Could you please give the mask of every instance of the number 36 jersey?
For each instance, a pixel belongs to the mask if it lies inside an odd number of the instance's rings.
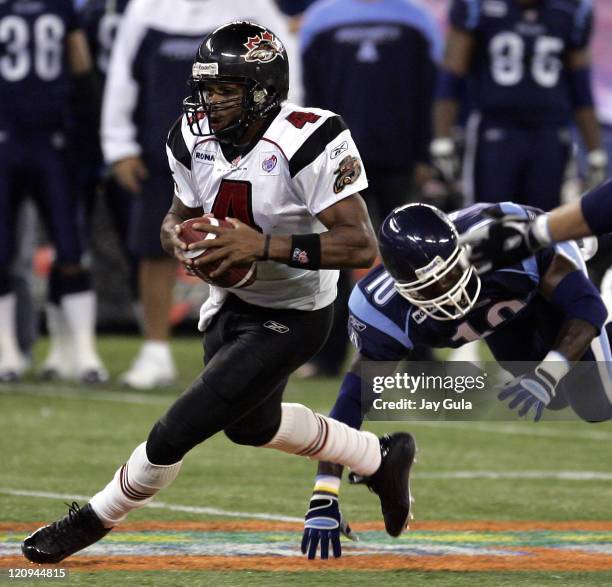
[[[368,184],[359,154],[350,133],[341,117],[329,111],[313,108],[305,109],[286,102],[256,145],[244,155],[232,161],[227,161],[216,137],[195,137],[190,131],[184,116],[170,130],[167,146],[169,162],[175,184],[175,194],[188,208],[200,207],[219,218],[233,217],[264,233],[281,235],[319,233],[327,229],[315,216],[341,200],[366,188]],[[265,307],[297,309],[311,311],[327,306],[335,300],[338,272],[334,270],[310,271],[271,261],[258,262],[257,279],[250,287],[230,290],[246,302]]]
[[[515,119],[540,125],[565,124],[572,110],[571,95],[565,62],[569,52],[587,47],[592,27],[592,0],[542,0],[523,6],[516,0],[452,0],[450,20],[454,27],[472,34],[476,41],[470,74],[471,92],[476,108],[489,117],[502,121]]]
[[[66,53],[66,37],[80,27],[78,16],[71,0],[7,0],[0,4],[0,126],[11,127],[18,124],[20,128],[61,128],[65,121],[64,116],[72,89]]]

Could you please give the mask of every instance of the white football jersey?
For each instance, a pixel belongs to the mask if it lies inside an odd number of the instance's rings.
[[[200,207],[220,218],[234,217],[267,234],[304,234],[325,232],[326,228],[315,216],[344,198],[366,188],[368,184],[358,151],[348,129],[340,116],[326,110],[300,107],[286,102],[262,137],[251,151],[233,161],[226,161],[217,139],[213,137],[196,137],[190,132],[185,116],[178,121],[169,133],[167,148],[169,162],[175,183],[175,194],[188,208]],[[256,282],[246,288],[229,290],[245,302],[266,307],[313,311],[327,306],[336,298],[337,270],[306,270],[271,261],[258,262]],[[209,130],[204,123],[204,133]]]

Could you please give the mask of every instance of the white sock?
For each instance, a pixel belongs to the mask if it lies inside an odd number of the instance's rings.
[[[95,344],[96,310],[96,297],[93,291],[90,290],[66,295],[61,298],[61,307],[64,313],[69,332],[70,332],[76,353],[76,357],[79,364],[96,364],[100,363]]]
[[[16,295],[12,292],[0,297],[0,357],[4,364],[17,364],[21,363],[23,357],[19,348],[16,330]]]
[[[281,451],[348,466],[356,473],[363,476],[372,475],[379,467],[381,462],[380,445],[378,438],[370,432],[356,430],[336,420],[317,414],[301,404],[283,403],[281,421],[279,429],[273,439],[263,447],[279,449]]]
[[[51,303],[47,303],[45,308],[46,316],[47,329],[49,333],[49,339],[50,345],[48,354],[44,365],[69,368],[65,364],[68,358],[73,359],[72,341],[63,309],[58,305]]]
[[[132,510],[141,508],[150,502],[158,491],[170,485],[177,476],[182,465],[182,461],[169,465],[153,465],[148,459],[146,453],[146,441],[136,448],[126,463],[117,470],[114,477],[105,488],[92,497],[90,501],[91,506],[102,522],[105,527],[109,528],[121,523]]]
[[[170,346],[168,341],[158,340],[145,340],[141,348],[141,354],[157,358],[157,359],[165,361],[172,361]]]

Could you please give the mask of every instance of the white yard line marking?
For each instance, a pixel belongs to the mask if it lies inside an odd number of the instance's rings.
[[[89,387],[85,388],[77,388],[69,386],[42,384],[18,384],[18,386],[8,389],[0,388],[0,395],[25,395],[58,398],[61,399],[72,399],[84,401],[88,401],[92,400],[145,405],[168,405],[174,398],[174,396],[159,396],[136,392],[125,389],[117,388],[116,392],[111,391],[93,390]]]
[[[445,472],[415,473],[415,479],[490,479],[494,480],[511,479],[549,479],[575,481],[607,481],[612,480],[612,472],[586,471],[443,471]]]
[[[488,422],[418,421],[402,422],[398,421],[386,423],[415,427],[457,429],[468,432],[487,433],[534,437],[561,438],[572,438],[596,441],[612,441],[612,432],[601,430],[601,426],[610,426],[605,424],[597,426],[598,430],[579,430],[565,426],[557,429],[556,424],[567,424],[565,423],[536,424],[529,422]],[[116,388],[117,391],[92,390],[91,388],[79,388],[63,385],[21,383],[11,387],[0,386],[0,395],[24,395],[87,401],[104,401],[143,405],[168,406],[175,398],[171,395],[162,396],[132,391],[126,388]]]
[[[303,518],[286,516],[275,514],[232,511],[209,507],[189,506],[174,504],[170,504],[160,501],[151,503],[144,507],[157,509],[206,515],[216,516],[233,517],[247,519],[256,519],[272,521],[291,522],[303,522]],[[88,501],[91,496],[37,491],[21,490],[17,490],[6,488],[0,488],[0,494],[10,495],[18,497],[32,497],[74,501]]]

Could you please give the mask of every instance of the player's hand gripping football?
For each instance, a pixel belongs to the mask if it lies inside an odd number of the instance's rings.
[[[304,530],[301,545],[301,552],[307,555],[308,559],[315,560],[319,544],[321,559],[329,559],[329,546],[331,542],[333,558],[339,558],[342,552],[340,540],[340,534],[354,541],[358,541],[358,537],[352,531],[348,523],[343,517],[339,509],[338,497],[330,494],[314,492],[310,500],[309,507],[305,517]]]
[[[506,384],[498,395],[499,399],[503,401],[510,398],[508,406],[511,411],[518,407],[518,416],[526,416],[532,410],[534,421],[538,422],[542,417],[544,408],[550,403],[556,392],[556,388],[559,382],[553,371],[547,368],[545,361],[529,373],[517,377]]]
[[[468,245],[469,259],[480,275],[496,269],[512,265],[530,257],[541,248],[549,245],[550,241],[542,231],[534,230],[536,222],[513,214],[503,214],[497,215],[493,212],[486,211],[493,219],[489,222],[474,230],[461,235],[459,241],[460,245]]]
[[[180,223],[174,226],[162,226],[162,230],[165,234],[163,236],[165,240],[169,241],[173,248],[173,256],[181,263],[182,263],[188,273],[193,275],[192,265],[193,261],[184,255],[187,250],[187,244],[180,239],[181,231]]]
[[[215,249],[203,257],[194,260],[194,266],[205,265],[217,261],[221,261],[219,267],[214,271],[210,273],[211,278],[215,278],[223,274],[229,268],[236,265],[248,265],[262,258],[265,241],[265,236],[239,220],[232,218],[226,218],[235,228],[230,228],[214,226],[209,224],[194,224],[193,228],[203,232],[203,240],[207,233],[212,233],[216,235],[215,239],[191,243],[187,249],[195,249],[200,248]]]

